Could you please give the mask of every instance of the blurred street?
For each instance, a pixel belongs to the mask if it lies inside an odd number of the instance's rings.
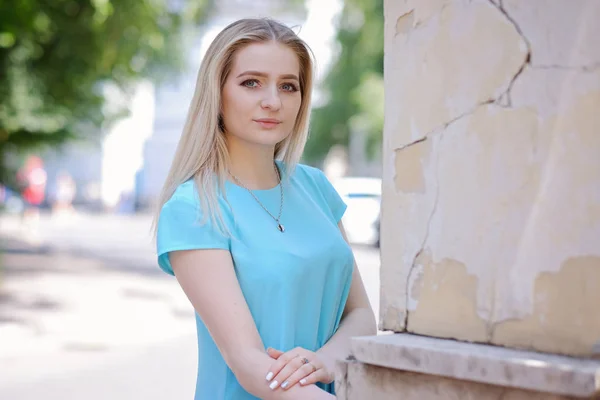
[[[53,217],[44,214],[39,222],[38,236],[32,236],[22,226],[17,217],[6,216],[0,217],[0,235],[2,250],[0,281],[0,399],[20,400],[47,399],[184,399],[193,397],[196,359],[195,329],[192,309],[173,277],[167,276],[156,265],[148,215],[75,215]],[[379,302],[379,251],[373,248],[355,247],[355,253],[368,293],[377,315]]]

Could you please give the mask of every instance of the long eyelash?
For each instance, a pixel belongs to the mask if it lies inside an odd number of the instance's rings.
[[[290,83],[287,83],[283,85],[288,85],[293,89],[290,91],[294,92],[298,91],[298,87],[294,84]]]
[[[254,79],[250,79],[243,81],[241,84],[241,86],[250,87],[246,85],[249,84],[247,83],[254,82],[258,84],[259,83],[258,80]]]
[[[249,86],[247,86],[248,83],[253,82],[257,83],[257,84],[261,83],[256,79],[250,79],[243,81],[240,85],[244,87],[253,88]],[[291,87],[291,91],[290,89],[289,92],[296,92],[299,90],[297,86],[295,84],[291,83],[285,83],[281,86],[287,85]]]

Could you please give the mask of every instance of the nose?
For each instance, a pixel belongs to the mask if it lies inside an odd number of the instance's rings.
[[[281,108],[281,100],[279,92],[277,87],[273,88],[270,88],[263,93],[265,94],[261,102],[261,107],[267,110],[276,111]]]

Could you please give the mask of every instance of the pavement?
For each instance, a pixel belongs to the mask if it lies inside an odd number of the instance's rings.
[[[2,249],[0,280],[0,400],[107,399],[116,400],[133,399],[188,399],[193,397],[196,366],[195,326],[193,309],[174,278],[165,274],[157,267],[150,228],[151,220],[148,215],[77,214],[42,215],[34,233],[13,216],[0,216],[0,245]],[[377,311],[379,300],[379,254],[375,249],[355,247],[355,255],[372,304]]]

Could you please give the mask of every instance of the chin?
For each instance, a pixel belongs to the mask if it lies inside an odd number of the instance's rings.
[[[270,146],[274,146],[286,139],[289,135],[281,132],[265,131],[260,131],[252,135],[252,138],[249,138],[250,140],[258,145]]]
[[[231,140],[239,142],[243,142],[251,146],[270,147],[274,147],[285,139],[290,135],[283,132],[285,131],[279,129],[275,130],[270,130],[254,129],[246,131],[243,135],[230,134],[226,134],[229,138]]]

